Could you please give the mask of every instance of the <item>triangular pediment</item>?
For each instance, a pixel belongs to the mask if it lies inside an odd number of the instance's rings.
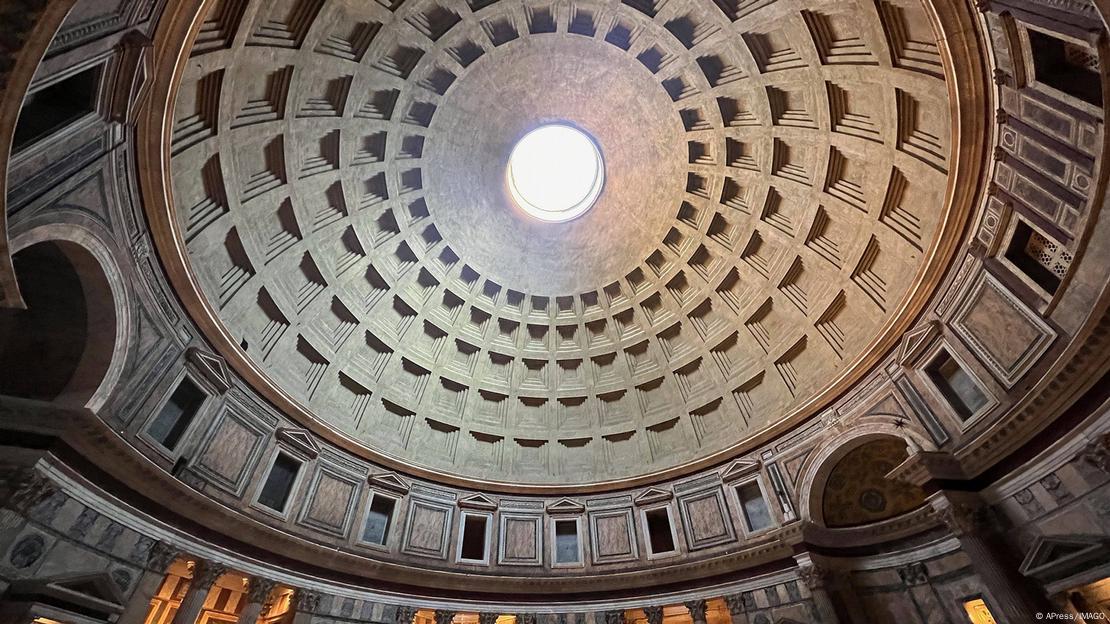
[[[924,325],[913,329],[905,333],[898,350],[898,360],[901,365],[908,366],[913,364],[940,333],[939,324],[935,321],[931,321]]]
[[[321,449],[310,433],[303,429],[285,428],[279,428],[276,433],[277,440],[288,447],[305,455],[312,459],[317,458]]]
[[[409,491],[409,487],[408,483],[393,473],[380,473],[368,476],[368,482],[373,485],[389,490],[404,494]]]
[[[548,514],[572,514],[583,513],[585,509],[584,505],[568,498],[562,498],[546,506],[546,510]]]
[[[231,378],[226,363],[223,358],[195,347],[190,347],[186,353],[186,358],[192,365],[194,370],[221,393],[226,392],[231,386]]]
[[[1104,537],[1079,535],[1077,536],[1038,536],[1020,566],[1019,571],[1024,575],[1032,577],[1044,583],[1068,577],[1083,571],[1092,563],[1110,560],[1110,543]]]
[[[498,506],[496,501],[480,493],[476,493],[462,498],[458,502],[458,506],[466,508],[486,510],[496,510]]]
[[[641,493],[633,499],[634,505],[646,505],[670,500],[673,496],[673,492],[670,491],[652,487]]]
[[[756,472],[760,469],[761,465],[758,460],[750,459],[738,459],[731,463],[721,474],[722,480],[726,482],[738,479],[747,476]]]
[[[72,605],[88,612],[107,614],[117,614],[122,612],[126,599],[117,585],[107,573],[99,573],[20,580],[13,583],[9,593],[15,593],[31,599],[56,604]]]

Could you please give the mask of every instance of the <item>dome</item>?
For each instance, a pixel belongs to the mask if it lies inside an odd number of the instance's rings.
[[[266,25],[202,31],[194,45],[177,97],[172,161],[173,221],[183,263],[225,356],[272,400],[316,429],[366,455],[476,482],[555,487],[613,483],[721,460],[823,408],[893,340],[934,281],[929,277],[959,216],[948,203],[953,130],[938,45],[921,6],[893,4],[786,9],[781,5],[729,7],[704,0],[553,5],[409,0],[396,5],[313,2],[314,20],[276,4]],[[509,168],[514,148],[546,127],[586,132],[604,169],[581,193],[595,198],[582,213],[545,220],[522,214]],[[908,26],[902,43],[873,36],[878,27]]]
[[[0,606],[13,622],[147,624],[760,624],[916,621],[1023,622],[1096,612],[1108,604],[1107,488],[1110,471],[1110,169],[1106,168],[1107,5],[1089,0],[57,0],[0,4],[0,480]]]

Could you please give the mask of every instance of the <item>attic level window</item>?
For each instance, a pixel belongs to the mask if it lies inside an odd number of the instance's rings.
[[[259,504],[278,512],[283,512],[302,463],[284,453],[279,453],[275,459],[258,498]]]
[[[645,518],[649,540],[649,544],[652,554],[661,554],[670,553],[676,550],[669,513],[666,508],[649,510],[645,512]]]
[[[168,450],[173,451],[188,428],[206,398],[205,393],[193,383],[191,379],[184,377],[148,427],[148,435]]]
[[[942,350],[929,364],[925,371],[947,401],[962,419],[967,420],[988,404],[988,399],[975,381],[950,354]]]
[[[1018,220],[1005,253],[1007,259],[1050,295],[1055,293],[1068,270],[1072,261],[1072,255],[1059,243],[1035,230],[1022,220]]]
[[[462,534],[460,542],[459,560],[485,563],[487,558],[486,548],[487,518],[479,515],[465,514],[463,518]]]
[[[736,491],[745,523],[749,532],[756,532],[770,527],[772,522],[768,506],[758,482],[751,481],[737,487]]]
[[[363,534],[363,541],[374,544],[382,545],[386,543],[396,504],[395,500],[386,496],[374,494],[366,517]]]
[[[51,85],[29,94],[23,103],[14,135],[12,151],[15,153],[45,138],[84,117],[96,111],[97,95],[101,72],[99,65],[70,76]]]
[[[562,564],[579,563],[580,559],[578,524],[577,520],[556,520],[555,525],[555,563]]]
[[[577,128],[562,123],[541,126],[525,135],[512,150],[508,162],[506,180],[511,197],[517,206],[530,216],[543,221],[556,223],[568,221],[581,215],[591,208],[600,194],[604,181],[604,164],[600,151],[592,138]]]
[[[1051,35],[1028,28],[1028,33],[1035,74],[1037,81],[1100,108],[1103,102],[1101,81],[1098,69],[1098,59],[1093,51],[1078,44],[1067,42]]]

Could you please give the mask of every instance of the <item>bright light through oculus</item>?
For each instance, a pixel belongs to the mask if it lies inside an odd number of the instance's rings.
[[[574,127],[558,124],[540,126],[523,137],[514,148],[510,156],[507,171],[508,188],[515,203],[530,216],[549,222],[564,222],[580,216],[592,206],[600,194],[604,180],[604,166],[600,152],[591,137]]]

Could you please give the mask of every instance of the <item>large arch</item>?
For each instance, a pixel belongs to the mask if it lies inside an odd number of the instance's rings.
[[[896,439],[905,442],[911,455],[914,448],[932,450],[934,445],[924,434],[910,427],[900,427],[875,415],[861,420],[850,429],[828,439],[813,451],[801,475],[799,511],[802,520],[826,527],[823,509],[825,487],[831,474],[840,461],[850,453],[869,443],[889,439]]]
[[[106,402],[122,373],[130,331],[125,281],[110,249],[94,231],[82,225],[55,223],[35,227],[13,238],[12,247],[17,265],[24,261],[20,269],[21,286],[30,293],[26,310],[4,310],[0,328],[0,340],[19,347],[4,349],[4,366],[18,366],[23,358],[23,385],[3,390],[25,398],[48,399],[70,406],[99,410]],[[67,327],[60,331],[45,331],[49,323],[61,319],[84,324],[80,327]],[[25,357],[30,348],[43,349],[28,361]],[[67,342],[78,337],[82,338],[77,349]],[[59,306],[73,306],[69,309],[47,308]],[[75,287],[79,292],[65,292]]]

